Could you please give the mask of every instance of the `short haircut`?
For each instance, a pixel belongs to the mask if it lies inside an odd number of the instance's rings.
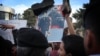
[[[100,26],[99,28],[100,24],[100,20],[99,22],[100,18],[100,5],[99,7],[100,3],[100,0],[93,0],[95,1],[90,1],[90,3],[88,7],[87,7],[83,17],[84,28],[87,30],[88,29],[92,31],[96,37],[97,44],[98,42],[100,45]]]
[[[64,42],[64,47],[66,54],[69,53],[73,54],[71,55],[74,56],[85,56],[85,52],[84,48],[83,39],[82,37],[75,35],[66,35],[68,36],[64,36],[62,39],[63,44]]]

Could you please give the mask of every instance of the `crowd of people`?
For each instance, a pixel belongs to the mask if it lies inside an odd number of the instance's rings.
[[[69,18],[69,14],[65,14],[66,19],[68,26],[68,28],[66,28],[63,34],[62,38],[62,42],[58,43],[60,42],[54,43],[56,42],[50,43],[48,43],[47,38],[39,31],[35,29],[31,28],[22,28],[18,30],[13,31],[13,33],[16,44],[12,44],[9,40],[2,39],[4,38],[1,36],[0,37],[0,56],[100,56],[100,32],[99,28],[100,30],[99,24],[100,24],[99,20],[100,16],[99,17],[100,10],[99,6],[100,2],[99,0],[90,0],[89,6],[86,8],[83,19],[84,26],[83,24],[85,31],[85,35],[83,39],[81,36],[77,36],[71,23]],[[14,28],[14,26],[4,25],[2,25],[1,29],[9,29]],[[70,33],[69,35],[68,33],[68,29]]]

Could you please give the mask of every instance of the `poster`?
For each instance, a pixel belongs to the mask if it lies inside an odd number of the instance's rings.
[[[38,16],[38,25],[37,23],[38,27],[38,31],[39,29],[47,38],[49,43],[50,42],[61,42],[61,39],[63,35],[63,31],[65,27],[66,23],[65,25],[65,20],[61,13],[61,9],[60,11],[61,7],[62,6],[58,5],[56,6],[55,6],[51,8],[47,11]],[[66,27],[67,27],[67,26],[66,25]]]
[[[16,26],[15,27],[15,29],[19,29],[23,27],[26,27],[27,25],[27,21],[25,20],[0,20],[0,24],[8,24]],[[14,44],[14,41],[12,33],[12,29],[2,30],[0,27],[0,35],[3,36],[4,39],[9,40]]]

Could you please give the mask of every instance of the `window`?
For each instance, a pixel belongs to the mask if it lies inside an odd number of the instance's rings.
[[[5,12],[1,12],[0,10],[0,19],[2,19],[0,20],[5,19]]]

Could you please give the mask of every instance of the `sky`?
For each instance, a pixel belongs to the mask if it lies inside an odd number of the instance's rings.
[[[1,3],[5,6],[11,7],[11,8],[15,9],[15,13],[18,13],[23,14],[23,13],[26,9],[30,8],[32,4],[39,3],[43,1],[41,0],[0,0],[0,4]],[[85,3],[89,3],[89,0],[70,0],[71,7],[72,9],[72,13],[76,13],[74,12],[80,8],[82,8],[82,5]],[[61,5],[63,0],[53,0],[55,1],[55,5]]]

